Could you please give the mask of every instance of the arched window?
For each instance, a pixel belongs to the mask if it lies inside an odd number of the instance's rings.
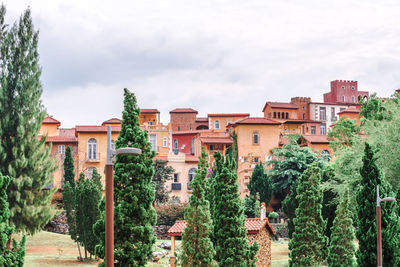
[[[178,140],[176,139],[174,139],[173,144],[173,148],[174,150],[178,150]]]
[[[276,118],[277,114],[276,116],[276,112],[273,113],[273,118]]]
[[[216,129],[220,129],[220,121],[219,120],[215,120],[214,124],[214,128]]]
[[[88,140],[88,159],[91,160],[96,160],[97,158],[97,143],[96,139],[92,138]]]
[[[286,113],[286,119],[288,119],[289,115],[289,113]]]
[[[196,173],[196,168],[191,168],[188,173],[189,183],[192,181]]]
[[[276,113],[278,114],[278,119],[280,119],[280,112]]]
[[[355,96],[352,96],[352,102],[355,103]]]
[[[330,154],[328,150],[323,150],[321,153],[321,157],[324,161],[325,160],[329,161],[330,159]]]
[[[345,102],[345,96],[343,94],[342,98],[342,102]]]
[[[259,136],[258,132],[254,132],[253,135],[253,144],[259,144]]]

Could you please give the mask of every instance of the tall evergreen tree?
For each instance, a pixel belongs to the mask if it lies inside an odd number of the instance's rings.
[[[156,193],[155,198],[155,203],[158,204],[166,203],[167,202],[169,198],[168,193],[169,193],[165,185],[166,182],[172,179],[172,176],[175,171],[172,167],[167,165],[168,162],[164,160],[155,160],[154,165],[154,174],[152,180],[155,186]]]
[[[73,189],[72,187],[70,183],[71,182],[67,182],[64,187],[63,194],[62,194],[64,209],[65,209],[68,227],[68,231],[71,238],[73,240],[77,243],[79,254],[79,259],[83,259],[82,258],[80,247],[78,240],[78,236],[76,223],[75,214],[76,201],[75,192],[75,186]]]
[[[214,155],[216,171],[213,184],[213,192],[214,212],[213,216],[214,234],[214,244],[216,251],[216,260],[219,266],[255,266],[256,256],[258,249],[258,244],[249,245],[247,239],[247,231],[245,227],[245,217],[242,202],[239,196],[236,169],[236,162],[226,159],[217,151]]]
[[[289,244],[290,254],[289,266],[294,267],[318,266],[325,260],[325,249],[327,246],[327,238],[323,235],[325,226],[326,224],[321,215],[322,203],[322,194],[320,188],[320,169],[317,163],[314,163],[307,169],[297,182],[298,184],[296,191],[297,193],[298,206],[295,212],[294,226],[295,230]]]
[[[9,184],[10,180],[9,176],[3,176],[0,172],[0,266],[7,266],[21,267],[24,265],[25,249],[25,244],[26,238],[24,235],[20,243],[13,239],[13,248],[11,249],[7,248],[7,244],[10,237],[14,230],[14,227],[9,226],[9,219],[10,213],[9,213],[7,197],[6,190]]]
[[[260,163],[255,166],[250,181],[247,187],[249,188],[250,194],[253,198],[255,198],[257,193],[259,193],[259,197],[260,197],[259,201],[264,202],[267,207],[272,197],[273,189],[272,182],[270,177],[266,174],[262,163]]]
[[[7,192],[10,205],[10,222],[16,227],[16,231],[26,231],[32,234],[42,229],[55,214],[54,206],[50,205],[54,190],[45,190],[44,188],[53,183],[53,173],[56,169],[55,161],[50,158],[50,147],[45,147],[45,138],[38,138],[38,133],[46,113],[40,99],[42,92],[42,87],[40,81],[41,69],[39,65],[38,42],[38,31],[35,31],[32,21],[30,9],[27,9],[16,24],[8,31],[0,41],[0,141],[0,173],[12,177]]]
[[[74,163],[74,159],[73,159],[70,146],[68,146],[65,153],[64,166],[64,183],[65,185],[68,181],[73,189],[75,186],[75,178]]]
[[[355,254],[355,247],[354,242],[355,236],[354,231],[353,222],[350,216],[349,207],[349,199],[348,192],[346,192],[336,211],[336,216],[333,222],[333,225],[331,231],[331,237],[328,256],[328,265],[331,267],[340,267],[344,266],[353,267],[357,265],[354,258]]]
[[[126,89],[124,89],[124,106],[123,117],[120,134],[116,142],[116,148],[127,147],[133,147],[142,149],[142,155],[117,155],[114,165],[115,169],[114,179],[115,203],[115,266],[127,267],[130,266],[144,266],[152,253],[152,247],[155,242],[155,237],[153,233],[153,227],[156,222],[156,214],[152,205],[155,195],[155,190],[152,178],[154,173],[153,164],[153,159],[155,152],[151,150],[151,145],[148,141],[148,135],[146,131],[140,129],[139,118],[140,109],[138,108],[135,95]],[[105,225],[99,221],[95,228],[98,235],[101,239],[97,250],[101,255],[105,242],[103,232],[104,230],[99,227]],[[104,216],[102,216],[102,221],[104,221]]]
[[[93,178],[91,178],[93,182],[97,185],[98,188],[101,192],[103,190],[103,186],[101,181],[102,177],[101,176],[97,170],[97,168],[94,168],[93,170],[92,177]]]
[[[183,250],[182,255],[182,266],[202,266],[206,267],[211,266],[216,266],[214,260],[215,252],[210,237],[212,230],[212,221],[211,219],[209,203],[205,195],[206,180],[208,172],[208,155],[203,148],[199,163],[198,164],[198,170],[192,182],[191,181],[192,194],[189,200],[189,205],[185,210],[185,218],[187,225],[184,231],[182,239],[182,246]]]
[[[376,207],[377,185],[380,185],[380,192],[381,196],[388,196],[392,194],[389,184],[383,180],[383,176],[381,171],[376,164],[374,153],[370,145],[366,142],[363,159],[363,166],[360,171],[361,177],[360,187],[357,193],[357,227],[356,236],[359,241],[359,247],[356,254],[358,266],[368,267],[376,266],[377,262],[377,246],[376,217],[375,212]],[[382,244],[383,266],[397,266],[399,263],[399,230],[398,217],[396,213],[396,205],[392,202],[381,202],[382,224]]]

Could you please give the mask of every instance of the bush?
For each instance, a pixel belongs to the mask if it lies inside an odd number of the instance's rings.
[[[188,204],[186,203],[166,203],[168,204],[159,205],[155,207],[157,215],[157,224],[155,225],[165,225],[172,226],[175,222],[177,220],[184,220],[184,211]]]
[[[269,212],[268,218],[273,219],[275,219],[279,217],[279,214],[276,212],[271,212],[270,214]]]

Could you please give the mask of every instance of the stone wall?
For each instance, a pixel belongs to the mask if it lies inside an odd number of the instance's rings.
[[[259,250],[256,256],[257,257],[257,261],[256,266],[259,267],[270,267],[271,265],[271,235],[269,231],[265,228],[264,228],[258,233],[260,234],[249,234],[247,235],[248,241],[251,245],[255,242],[257,242],[259,246]]]

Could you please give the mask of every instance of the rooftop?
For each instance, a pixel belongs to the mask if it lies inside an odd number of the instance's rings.
[[[325,135],[303,135],[303,138],[307,141],[313,144],[328,144],[330,143],[327,138],[329,136]]]
[[[272,108],[276,108],[291,109],[298,109],[298,106],[291,103],[285,102],[266,102],[266,103],[262,111],[264,112],[264,111],[268,105]]]
[[[75,134],[77,135],[78,132],[85,133],[83,132],[98,133],[106,133],[107,131],[107,126],[96,126],[80,125],[78,126],[77,124]],[[117,125],[119,126],[111,126],[111,131],[114,132],[120,132],[121,128],[121,126]]]
[[[157,109],[140,109],[141,114],[148,114],[155,113],[159,113],[161,112]]]
[[[208,117],[248,117],[251,115],[248,113],[218,113],[220,114],[216,113],[218,114],[208,114]]]
[[[57,120],[50,116],[48,116],[44,118],[42,122],[42,124],[60,124],[58,125],[62,124]]]
[[[102,123],[102,125],[109,124],[121,124],[122,122],[122,120],[117,118],[112,118],[108,120],[107,120]]]
[[[197,113],[195,114],[199,113],[195,110],[191,108],[177,108],[175,109],[170,111],[170,113]]]
[[[233,125],[244,124],[250,124],[271,125],[280,125],[281,123],[277,121],[261,117],[257,118],[258,117],[250,117],[248,118],[244,118],[246,119],[239,120],[233,123]]]
[[[233,143],[233,139],[230,137],[200,137],[200,141],[205,144],[231,144]]]
[[[356,107],[350,107],[346,108],[346,109],[339,112],[338,114],[349,113],[356,113],[356,114],[360,113],[360,109],[359,111]]]

